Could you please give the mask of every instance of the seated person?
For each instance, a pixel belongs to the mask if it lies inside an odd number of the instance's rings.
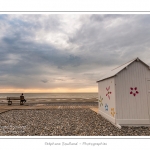
[[[21,101],[26,102],[25,98],[24,100],[23,92],[20,97],[20,99]]]

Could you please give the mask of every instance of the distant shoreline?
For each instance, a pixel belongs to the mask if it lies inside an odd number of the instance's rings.
[[[27,102],[26,101],[25,105],[29,104],[29,105],[33,103],[36,104],[40,104],[55,103],[53,102],[58,103],[73,103],[71,102],[78,103],[89,103],[98,102],[98,99],[96,98],[28,98],[30,99],[26,98]],[[7,105],[8,101],[8,100],[5,99],[7,98],[0,98],[0,105]],[[17,100],[13,100],[13,104],[19,104],[19,100],[15,101]]]
[[[91,99],[98,98],[98,93],[24,93],[24,95],[25,99],[29,100],[29,99],[33,100],[38,99],[78,99],[76,100],[83,99]],[[22,94],[18,93],[0,93],[0,100],[1,98],[6,99],[8,97],[18,97]]]
[[[40,92],[36,93],[33,93],[29,92],[31,93],[25,92],[23,92],[25,94],[98,94],[98,92],[77,92],[65,93],[66,92],[62,93],[54,93],[56,92],[52,93],[38,93]],[[18,93],[12,93],[14,92],[11,93],[7,92],[5,93],[0,93],[1,94],[21,94],[22,92]]]

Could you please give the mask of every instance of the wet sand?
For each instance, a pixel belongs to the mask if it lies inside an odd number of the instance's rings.
[[[12,105],[8,105],[8,100],[0,98],[0,113],[3,113],[10,110],[33,109],[66,109],[66,108],[70,109],[81,108],[79,109],[86,108],[98,108],[98,106],[97,99],[86,99],[76,98],[72,99],[66,98],[39,98],[35,99],[35,98],[28,99],[26,103],[23,104],[25,105],[20,105],[20,101],[18,100],[12,100]],[[96,110],[94,109],[93,109],[94,111]]]

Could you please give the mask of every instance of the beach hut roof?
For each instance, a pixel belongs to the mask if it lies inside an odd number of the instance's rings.
[[[150,68],[149,66],[137,57],[137,58],[134,59],[118,67],[113,69],[114,70],[109,71],[108,73],[101,77],[102,78],[98,81],[96,82],[99,82],[103,80],[107,79],[116,75],[121,71],[131,64],[135,61],[137,61],[135,60],[139,61],[145,65]]]

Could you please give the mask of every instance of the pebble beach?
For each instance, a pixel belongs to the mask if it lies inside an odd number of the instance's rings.
[[[120,129],[116,127],[100,115],[88,108],[76,109],[69,109],[64,108],[66,109],[37,109],[31,110],[33,109],[19,110],[11,110],[4,112],[0,114],[0,135],[3,136],[150,136],[150,127],[123,127]],[[76,103],[60,103],[60,105],[67,105],[67,106],[72,105],[76,106],[75,105],[79,106],[80,105],[86,105],[97,106],[97,103],[93,102],[94,103],[82,103],[78,102]],[[49,105],[59,105],[58,103],[53,103],[51,104],[46,104]]]

